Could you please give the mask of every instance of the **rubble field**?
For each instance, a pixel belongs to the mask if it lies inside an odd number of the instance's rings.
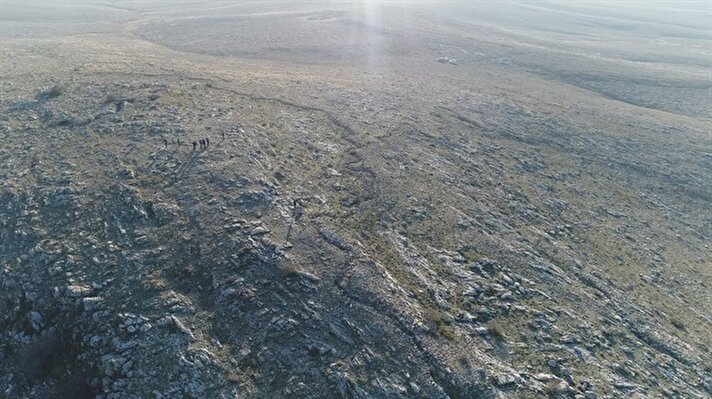
[[[577,398],[704,398],[712,396],[712,148],[710,129],[710,46],[697,19],[682,27],[659,15],[642,20],[623,10],[614,17],[603,7],[580,10],[583,5],[516,3],[484,7],[392,2],[112,2],[112,6],[73,1],[33,14],[24,2],[10,0],[0,13],[0,360],[0,398]]]

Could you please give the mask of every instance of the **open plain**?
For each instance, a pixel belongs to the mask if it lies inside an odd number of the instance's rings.
[[[0,398],[626,398],[708,398],[712,393],[712,10],[708,2],[601,2],[230,1],[0,1]]]

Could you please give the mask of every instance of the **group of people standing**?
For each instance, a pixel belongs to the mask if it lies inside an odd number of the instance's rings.
[[[210,139],[208,138],[205,138],[201,139],[192,141],[192,150],[195,152],[199,145],[199,149],[203,150],[207,148],[210,144]],[[169,143],[167,139],[162,140],[164,144],[164,148],[167,148]],[[177,138],[176,143],[179,146],[181,146],[181,140]],[[225,139],[225,133],[223,132],[222,131],[221,135],[223,142]]]
[[[205,149],[209,146],[210,142],[209,138],[206,138],[202,139],[196,140],[192,142],[193,150],[194,152],[199,144],[200,149]],[[162,140],[164,144],[164,148],[167,148],[169,143],[167,139]],[[180,139],[177,139],[175,143],[179,146],[183,145],[182,144]]]
[[[200,139],[192,142],[193,147],[193,151],[195,151],[197,146],[200,145],[200,149],[205,149],[209,146],[210,142],[209,138],[203,138],[205,139]]]

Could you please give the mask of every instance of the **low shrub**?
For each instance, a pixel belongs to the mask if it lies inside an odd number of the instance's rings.
[[[91,399],[95,397],[94,389],[90,385],[91,374],[85,371],[81,371],[73,374],[62,383],[60,383],[57,389],[57,399]]]
[[[493,339],[500,342],[505,342],[506,338],[501,327],[496,324],[489,324],[487,327],[487,331],[489,336]]]
[[[45,89],[41,91],[36,95],[37,99],[43,100],[55,98],[60,96],[63,92],[63,88],[58,85],[56,85],[49,88]]]
[[[19,351],[17,364],[19,370],[28,380],[33,381],[44,379],[49,373],[52,368],[54,363],[62,356],[63,346],[62,340],[54,334],[47,334],[37,338],[28,344]]]

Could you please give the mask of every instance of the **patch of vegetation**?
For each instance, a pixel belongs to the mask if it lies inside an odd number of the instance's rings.
[[[501,342],[506,342],[506,337],[504,334],[502,327],[495,323],[490,323],[487,327],[488,335],[493,339],[496,341]]]
[[[442,312],[432,308],[425,308],[423,313],[425,320],[428,325],[429,330],[435,334],[449,340],[455,340],[455,333],[454,329],[450,324],[445,318]]]
[[[103,104],[111,104],[117,102],[117,98],[116,96],[112,94],[107,94],[109,95],[106,95],[103,101]]]
[[[284,275],[288,277],[297,275],[299,271],[299,269],[296,264],[288,260],[284,259],[279,262],[277,266],[279,271]]]
[[[686,327],[685,326],[679,319],[675,318],[671,318],[670,323],[676,328],[681,331],[686,331]]]
[[[42,90],[36,95],[36,99],[39,100],[47,100],[52,99],[58,97],[63,94],[64,90],[61,86],[57,85],[56,85],[49,88]]]
[[[47,334],[39,337],[25,346],[18,352],[17,361],[17,369],[26,377],[28,381],[33,382],[44,379],[63,356],[64,345],[61,339],[55,334]]]
[[[90,384],[91,374],[86,371],[82,371],[73,374],[64,381],[58,385],[56,398],[61,399],[90,399],[95,397],[95,393],[94,390]]]
[[[566,393],[566,387],[558,380],[551,380],[545,385],[544,389],[544,393],[550,397],[558,397]]]
[[[446,339],[451,341],[455,339],[456,337],[454,329],[452,326],[444,324],[445,325],[439,325],[437,329],[436,330],[437,335],[438,335]]]
[[[483,253],[471,246],[466,246],[458,250],[458,253],[464,258],[467,263],[475,262],[488,257]]]

